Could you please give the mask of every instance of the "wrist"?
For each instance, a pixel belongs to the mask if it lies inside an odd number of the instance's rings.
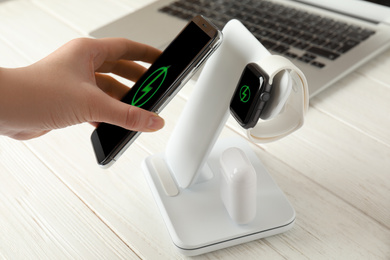
[[[12,122],[18,118],[18,114],[23,113],[22,109],[20,109],[24,103],[23,98],[23,94],[27,96],[30,94],[24,91],[25,87],[28,83],[26,81],[26,76],[24,72],[24,68],[0,68],[0,128],[9,127],[13,127]]]

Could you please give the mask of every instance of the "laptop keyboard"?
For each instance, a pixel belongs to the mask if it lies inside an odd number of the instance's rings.
[[[320,69],[326,67],[326,61],[331,61],[337,59],[374,34],[375,31],[335,20],[303,11],[270,1],[262,0],[217,0],[213,1],[205,0],[178,0],[160,9],[160,11],[188,21],[198,14],[201,14],[210,19],[217,27],[222,28],[230,20],[234,18],[240,20],[266,48],[272,51],[308,64]],[[318,61],[318,57],[324,58]]]

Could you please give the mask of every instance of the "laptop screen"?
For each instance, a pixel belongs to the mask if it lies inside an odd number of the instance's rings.
[[[381,5],[390,7],[390,1],[386,0],[365,0],[365,1]]]

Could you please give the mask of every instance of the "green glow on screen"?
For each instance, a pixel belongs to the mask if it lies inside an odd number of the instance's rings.
[[[168,69],[171,66],[166,66],[168,67],[162,67],[156,70],[151,74],[148,76],[146,80],[142,83],[140,87],[135,94],[131,102],[131,105],[135,106],[140,107],[142,106],[152,98],[156,93],[163,83],[167,75]],[[151,94],[148,95],[149,91]],[[158,83],[158,86],[154,86],[157,85]]]

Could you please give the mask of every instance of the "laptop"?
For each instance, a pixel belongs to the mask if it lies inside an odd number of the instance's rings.
[[[259,40],[271,53],[287,57],[304,72],[308,81],[310,97],[312,97],[375,56],[390,47],[390,0],[329,0],[325,1],[311,0],[221,0],[160,0],[123,17],[90,33],[92,37],[100,38],[105,37],[124,37],[151,45],[161,49],[167,46],[190,19],[197,14],[202,14],[222,29],[225,23],[232,18],[240,20]]]

